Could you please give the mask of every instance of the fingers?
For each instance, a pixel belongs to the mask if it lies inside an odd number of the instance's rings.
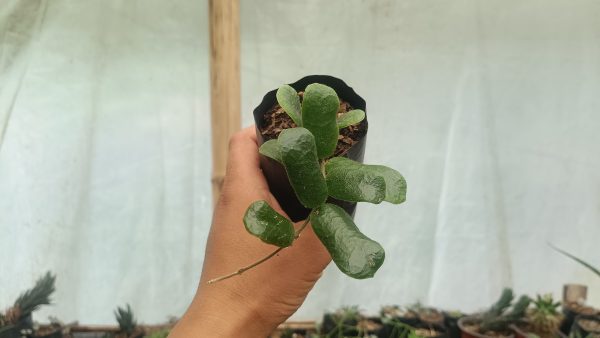
[[[258,147],[254,126],[250,126],[234,134],[231,138],[229,144],[229,151],[227,168],[226,173],[226,181],[234,182],[242,184],[250,189],[266,189],[267,185],[264,177],[260,169]]]

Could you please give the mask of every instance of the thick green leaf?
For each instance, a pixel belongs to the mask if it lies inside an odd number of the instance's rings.
[[[259,149],[259,153],[275,160],[281,163],[282,162],[281,155],[281,150],[278,142],[274,139],[270,140],[269,140],[261,145]]]
[[[307,129],[314,135],[316,144],[318,157],[321,159],[329,157],[334,153],[338,140],[339,131],[337,125],[337,112],[339,108],[339,100],[335,91],[329,87],[318,83],[314,83],[307,86],[304,93],[302,104],[302,117],[303,127]]]
[[[347,112],[337,118],[337,123],[338,129],[346,128],[346,127],[360,123],[365,117],[366,115],[364,111],[359,109],[355,109]]]
[[[278,140],[281,150],[281,158],[291,184],[301,204],[310,209],[314,208],[324,203],[328,195],[325,179],[321,171],[316,149],[314,136],[305,128],[293,128],[283,130],[279,136]]]
[[[404,202],[406,198],[407,185],[405,180],[400,173],[388,167],[379,165],[366,165],[349,159],[344,157],[336,157],[329,160],[325,165],[327,183],[330,196],[342,200],[354,202],[363,202],[378,203],[385,201],[396,204]]]
[[[310,220],[315,233],[327,249],[335,263],[342,272],[353,278],[361,279],[373,277],[375,273],[383,263],[386,254],[380,244],[370,239],[360,232],[349,215],[341,208],[332,204],[324,204],[316,209],[311,215]]]
[[[354,161],[341,157],[335,157],[328,161],[325,166],[326,174],[326,179],[329,195],[337,199],[354,202],[361,202],[380,203],[384,200],[386,193],[386,185],[384,179],[376,172],[369,170],[363,165]]]
[[[298,94],[294,88],[288,85],[283,85],[277,90],[276,95],[277,100],[279,104],[295,123],[298,126],[302,126],[301,107],[300,99]]]
[[[253,203],[249,206],[244,216],[243,221],[248,232],[262,240],[263,242],[281,247],[286,247],[291,245],[295,237],[295,231],[292,222],[282,215],[277,212],[264,200],[260,200]]]
[[[372,171],[380,175],[385,180],[386,189],[384,201],[389,202],[394,204],[398,204],[402,203],[406,201],[407,185],[406,181],[402,175],[397,171],[391,168],[381,165],[366,165],[367,169]]]

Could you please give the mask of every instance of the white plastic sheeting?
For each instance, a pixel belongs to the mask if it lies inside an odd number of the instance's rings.
[[[365,161],[393,166],[406,176],[409,186],[408,202],[402,205],[360,205],[355,219],[366,234],[380,241],[386,250],[386,262],[373,280],[350,280],[331,266],[294,318],[315,320],[324,310],[352,304],[374,313],[381,304],[422,302],[446,308],[479,309],[495,299],[503,286],[513,286],[517,293],[552,292],[559,296],[563,282],[588,283],[591,302],[600,305],[600,282],[592,274],[548,248],[549,241],[600,266],[600,19],[599,1],[466,1],[285,1],[241,1],[243,108],[245,124],[251,123],[251,111],[266,91],[306,75],[322,73],[342,77],[367,100],[370,128]],[[181,315],[195,290],[211,215],[209,126],[207,4],[201,1],[129,1],[3,0],[0,9],[0,307],[6,306],[48,268],[58,274],[56,304],[40,312],[37,319],[52,315],[85,323],[111,323],[113,307],[129,302],[144,323],[163,321],[169,315]]]

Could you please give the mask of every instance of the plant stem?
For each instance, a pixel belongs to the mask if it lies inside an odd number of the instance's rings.
[[[280,247],[268,255],[257,261],[247,266],[241,268],[234,272],[208,281],[207,284],[213,284],[230,278],[235,276],[240,275],[244,272],[253,268],[263,263],[276,255],[286,247]],[[309,222],[310,218],[310,213],[309,215],[302,225],[295,233],[295,239],[299,238],[301,233],[307,226]]]

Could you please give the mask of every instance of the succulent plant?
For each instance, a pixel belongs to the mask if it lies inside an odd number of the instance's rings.
[[[560,302],[555,302],[551,294],[547,294],[542,296],[538,295],[535,300],[533,300],[534,307],[529,312],[527,316],[531,330],[534,333],[542,337],[551,337],[558,331],[563,317],[557,308],[560,306]]]
[[[119,326],[119,331],[116,337],[123,338],[140,338],[144,336],[144,332],[138,325],[137,321],[131,308],[129,304],[122,308],[118,306],[114,313],[116,320]]]
[[[293,243],[310,222],[315,233],[328,251],[337,267],[348,276],[358,279],[371,278],[383,263],[385,254],[380,244],[364,235],[358,228],[349,214],[339,206],[326,202],[330,197],[347,202],[366,202],[378,204],[384,201],[395,204],[403,203],[406,198],[406,181],[398,171],[379,165],[366,165],[341,156],[334,156],[340,129],[361,122],[366,114],[361,110],[352,110],[338,117],[340,101],[333,88],[315,82],[306,87],[301,100],[295,89],[287,84],[279,88],[276,95],[279,104],[298,127],[284,129],[277,138],[266,142],[258,149],[261,154],[281,163],[285,169],[290,183],[300,203],[311,211],[302,226],[295,232],[293,224],[288,218],[274,210],[265,200],[256,201],[249,206],[243,219],[247,231],[264,242],[279,247],[272,254],[231,274],[208,281],[211,283],[235,276],[265,261]]]
[[[51,304],[51,296],[55,290],[55,286],[56,276],[49,272],[37,280],[33,288],[27,290],[20,295],[12,306],[6,310],[3,314],[0,314],[0,328],[16,326],[24,321],[35,311],[41,306]]]
[[[505,288],[497,302],[487,311],[481,315],[480,331],[485,332],[492,331],[501,332],[509,330],[509,326],[516,323],[524,318],[527,309],[531,302],[530,298],[526,296],[521,296],[516,303],[512,305],[514,298],[513,290],[509,288]]]

